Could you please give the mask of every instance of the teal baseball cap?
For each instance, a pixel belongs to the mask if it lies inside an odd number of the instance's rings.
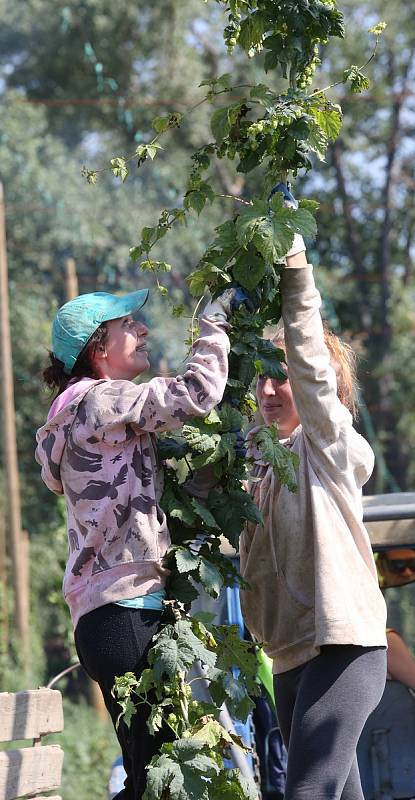
[[[62,306],[58,311],[52,323],[52,351],[55,357],[63,362],[65,374],[70,374],[79,355],[86,345],[93,334],[103,322],[121,318],[137,312],[147,301],[149,290],[143,289],[121,296],[114,295],[104,292],[97,292],[80,295]]]

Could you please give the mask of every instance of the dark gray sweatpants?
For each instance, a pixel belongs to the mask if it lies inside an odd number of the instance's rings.
[[[357,763],[356,748],[361,732],[368,717],[380,701],[384,689],[386,677],[386,649],[382,647],[362,647],[351,645],[328,645],[321,648],[321,653],[309,662],[287,672],[274,676],[274,687],[278,718],[283,739],[288,751],[288,761],[285,800],[364,800]]]

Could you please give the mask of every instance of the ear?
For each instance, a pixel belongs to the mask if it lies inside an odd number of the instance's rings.
[[[96,349],[92,359],[92,365],[94,376],[99,379],[106,376],[106,362],[107,356],[105,344],[100,344]]]
[[[106,347],[105,344],[100,344],[96,349],[93,358],[94,363],[102,363],[107,357]]]

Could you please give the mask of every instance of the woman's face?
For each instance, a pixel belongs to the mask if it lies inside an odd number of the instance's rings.
[[[260,376],[257,382],[256,393],[260,412],[266,424],[277,423],[280,438],[284,439],[290,436],[291,434],[300,423],[291,388],[290,383],[288,378],[283,381],[265,376]]]
[[[386,587],[398,586],[415,581],[415,550],[411,548],[393,548],[381,553],[378,562],[378,570],[383,578]]]
[[[135,320],[129,315],[124,317],[106,322],[107,337],[102,350],[95,354],[95,366],[101,377],[130,380],[136,377],[149,368],[149,362],[146,341],[149,330],[142,322]]]

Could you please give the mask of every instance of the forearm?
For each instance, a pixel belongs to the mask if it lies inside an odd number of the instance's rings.
[[[120,380],[97,382],[97,386],[88,394],[87,402],[89,415],[102,428],[110,428],[123,424],[134,424],[137,428],[150,432],[160,432],[178,429],[186,421],[194,416],[205,416],[222,398],[228,376],[228,364],[229,340],[223,328],[226,323],[220,323],[201,317],[200,322],[200,335],[194,344],[193,351],[186,364],[186,369],[183,374],[170,378],[156,377],[147,382],[137,385],[130,381]]]
[[[299,268],[307,266],[308,264],[305,250],[297,253],[291,256],[287,256],[286,261],[286,268]]]
[[[324,332],[320,313],[321,299],[314,282],[312,266],[307,264],[304,252],[289,257],[290,264],[283,270],[281,278],[282,306],[287,361],[291,385],[300,420],[306,432],[313,433],[320,429],[327,441],[333,440],[340,417],[344,418],[343,410],[337,398],[337,384],[335,374],[324,339]]]

